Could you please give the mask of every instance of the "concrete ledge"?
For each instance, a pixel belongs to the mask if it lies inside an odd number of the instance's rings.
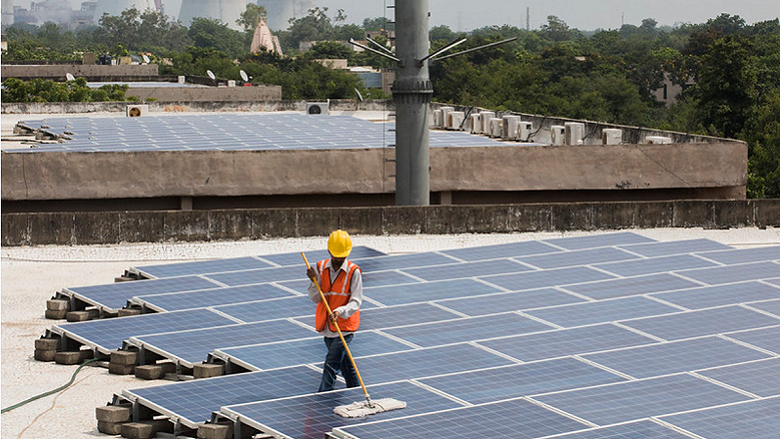
[[[118,235],[103,235],[104,244],[131,242],[195,241],[254,239],[279,237],[327,236],[334,228],[343,228],[353,233],[384,235],[401,234],[501,233],[555,231],[632,229],[668,227],[701,227],[711,229],[739,227],[780,227],[780,199],[756,200],[708,200],[525,204],[427,206],[423,207],[407,206],[324,208],[287,208],[186,211],[86,212],[63,214],[39,213],[2,213],[3,245],[71,244],[76,245],[97,243],[94,238],[104,228],[103,223],[117,221],[122,224]],[[93,224],[98,230],[74,227],[75,221],[83,216],[91,219],[80,224]],[[66,314],[47,309],[47,318],[62,319]],[[25,226],[6,228],[6,223],[26,222]],[[86,235],[94,236],[85,240]]]

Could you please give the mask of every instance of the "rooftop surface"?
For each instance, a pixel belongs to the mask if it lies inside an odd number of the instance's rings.
[[[210,243],[149,244],[107,246],[2,248],[2,400],[5,407],[66,383],[76,367],[37,362],[32,357],[34,341],[56,322],[42,318],[45,302],[56,291],[68,286],[109,283],[130,266],[152,266],[164,263],[300,251],[321,250],[325,244],[324,238],[293,239]],[[96,432],[95,407],[106,404],[114,392],[162,384],[108,374],[104,368],[87,368],[81,372],[73,386],[58,394],[47,397],[3,415],[2,436],[18,438],[62,437],[67,438],[88,438],[102,435]],[[415,253],[503,243],[586,235],[587,233],[535,233],[531,234],[426,236],[353,236],[356,245],[363,245],[392,254]],[[632,231],[640,235],[660,241],[674,241],[703,238],[740,248],[752,248],[780,244],[780,231],[773,229],[702,230],[698,229],[656,229]]]

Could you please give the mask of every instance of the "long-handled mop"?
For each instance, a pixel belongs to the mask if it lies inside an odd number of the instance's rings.
[[[336,321],[333,321],[346,352],[356,373],[365,397],[365,401],[360,401],[347,405],[338,406],[334,408],[333,412],[338,415],[351,418],[367,416],[387,411],[406,408],[405,402],[390,398],[385,398],[372,401],[362,379],[350,350]],[[321,300],[324,305],[329,316],[333,313],[319,284],[315,279],[310,279],[317,287]],[[310,265],[303,252],[300,252],[308,269]]]

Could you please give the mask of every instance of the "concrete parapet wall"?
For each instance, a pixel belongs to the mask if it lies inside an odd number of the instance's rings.
[[[392,234],[413,234],[496,233],[676,227],[730,228],[780,226],[780,199],[757,200],[584,203],[435,206],[416,207],[408,206],[349,208],[250,209],[246,210],[99,212],[69,213],[2,213],[2,246],[112,244],[128,242],[201,241],[256,239],[275,237],[325,236],[336,228],[343,228],[355,234],[385,235]]]
[[[69,65],[2,65],[0,68],[1,74],[4,79],[9,77],[24,78],[36,77],[43,78],[65,77],[67,73],[71,73],[76,77],[103,77],[136,76],[156,76],[159,72],[158,64],[136,65],[111,65],[71,64]]]
[[[282,87],[278,85],[263,85],[248,87],[135,87],[130,85],[125,95],[138,97],[142,101],[153,99],[160,102],[240,102],[264,100],[282,100]]]
[[[232,111],[261,112],[286,111],[296,111],[305,112],[307,101],[301,100],[286,101],[278,100],[267,100],[239,101],[206,101],[192,102],[188,101],[168,102],[146,102],[149,106],[150,112],[193,111],[209,112]],[[66,102],[64,103],[3,103],[0,109],[3,114],[78,114],[98,112],[125,112],[126,105],[138,102],[92,102],[88,103]],[[376,100],[360,102],[354,100],[330,100],[330,111],[394,111],[394,105],[390,101]]]

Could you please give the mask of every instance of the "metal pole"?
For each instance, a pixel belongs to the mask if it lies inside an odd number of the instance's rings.
[[[429,54],[429,39],[428,0],[395,0],[396,26],[396,56],[401,60],[392,89],[396,110],[396,205],[430,205],[430,196],[429,122],[428,118],[429,106],[433,92],[427,62],[418,62]]]

